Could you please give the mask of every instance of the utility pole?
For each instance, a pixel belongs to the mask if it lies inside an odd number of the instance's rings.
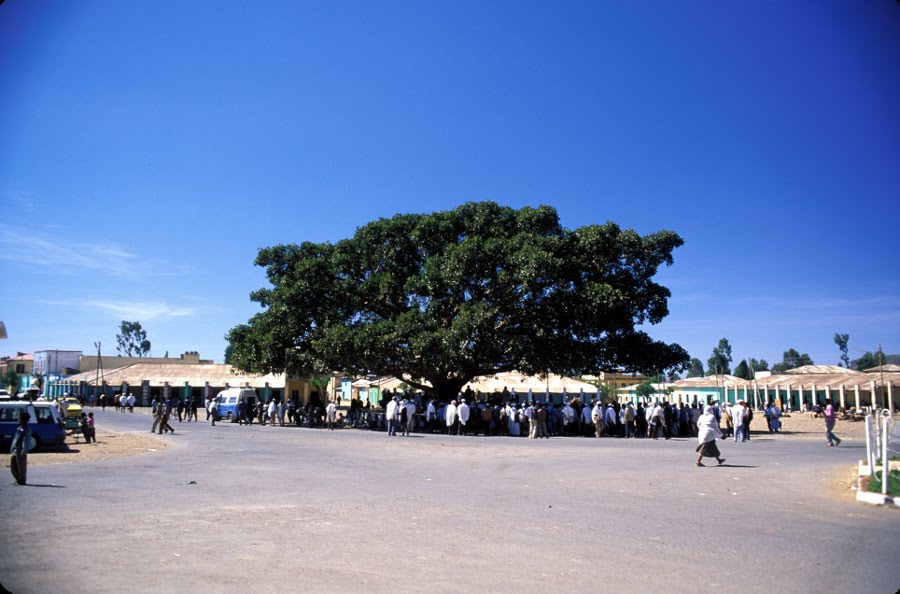
[[[97,349],[97,364],[95,384],[95,396],[97,396],[97,390],[102,389],[101,379],[103,376],[102,364],[101,351],[101,343],[102,342],[98,341],[93,344]]]

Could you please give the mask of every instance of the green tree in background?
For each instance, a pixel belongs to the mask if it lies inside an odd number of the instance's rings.
[[[646,380],[635,387],[635,392],[638,396],[648,398],[656,394],[656,389],[650,381],[651,380]]]
[[[750,358],[750,368],[754,373],[760,371],[769,371],[769,366],[768,362],[764,359],[757,360],[754,358]]]
[[[883,365],[884,360],[885,360],[883,351],[879,348],[875,353],[869,352],[864,353],[860,358],[854,361],[854,365],[857,370],[862,371]]]
[[[742,359],[736,367],[734,371],[733,375],[740,378],[748,380],[752,378],[751,369],[746,360]]]
[[[150,354],[151,344],[147,338],[147,334],[138,321],[133,322],[122,321],[120,325],[120,331],[117,335],[117,350],[120,355],[131,357],[142,357]]]
[[[814,365],[814,363],[808,354],[801,354],[796,350],[791,348],[783,353],[783,359],[781,363],[775,364],[772,368],[772,372],[781,373],[788,370],[807,365]]]
[[[266,268],[270,286],[250,295],[264,310],[229,332],[227,338],[234,347],[233,363],[244,372],[285,372],[308,376],[333,370],[398,377],[418,389],[427,389],[426,381],[441,398],[453,397],[471,378],[515,369],[529,374],[552,372],[571,376],[619,368],[631,371],[683,368],[689,358],[681,346],[655,341],[636,326],[659,323],[668,313],[669,290],[652,281],[660,266],[672,264],[672,251],[684,242],[675,232],[663,231],[644,236],[610,223],[569,230],[561,227],[556,210],[550,207],[512,209],[492,202],[468,203],[450,211],[427,214],[401,214],[369,223],[338,244],[305,242],[299,245],[281,245],[260,250],[255,264]]]
[[[840,358],[844,367],[849,369],[850,365],[850,361],[848,352],[849,350],[848,344],[849,340],[849,334],[835,333],[834,340],[835,344],[839,347],[841,354]]]
[[[713,350],[712,354],[707,363],[707,372],[709,375],[722,374],[731,374],[730,364],[732,360],[732,348],[727,339],[723,337]]]
[[[224,354],[224,364],[231,364],[232,362],[233,353],[234,347],[229,343],[226,347]]]
[[[702,362],[696,358],[691,358],[688,365],[687,376],[688,378],[697,377],[703,377],[705,374]]]
[[[5,382],[7,386],[8,391],[12,397],[18,393],[21,379],[18,373],[13,369],[9,369],[4,377]]]

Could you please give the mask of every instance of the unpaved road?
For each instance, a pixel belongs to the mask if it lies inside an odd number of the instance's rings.
[[[28,488],[2,483],[4,553],[0,558],[0,583],[11,592],[98,592],[485,591],[516,592],[596,590],[740,593],[769,591],[836,592],[894,592],[900,585],[900,565],[896,562],[900,531],[900,512],[866,507],[836,493],[831,483],[863,455],[859,441],[828,449],[817,441],[758,436],[750,444],[723,443],[727,468],[694,468],[692,441],[562,439],[540,440],[433,436],[395,437],[366,432],[201,424],[175,425],[175,436],[155,436],[170,447],[132,457],[30,467]],[[146,416],[96,412],[99,425],[124,435],[149,436]]]

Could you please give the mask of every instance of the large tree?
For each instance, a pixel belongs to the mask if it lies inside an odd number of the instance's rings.
[[[369,223],[337,244],[304,242],[261,249],[255,263],[265,268],[270,285],[250,295],[264,310],[228,333],[235,366],[247,372],[281,372],[309,375],[335,370],[396,376],[422,390],[429,385],[440,398],[454,396],[472,377],[512,370],[533,373],[583,374],[618,368],[636,372],[683,368],[689,357],[679,345],[655,341],[636,326],[659,323],[668,313],[669,290],[652,281],[660,266],[672,264],[672,251],[684,242],[676,233],[667,230],[644,236],[610,223],[569,230],[561,227],[556,210],[550,207],[513,209],[490,202],[464,204],[454,210],[429,214],[403,214]]]
[[[729,342],[726,338],[722,338],[712,352],[707,364],[707,372],[709,375],[724,374],[731,374],[730,364],[732,360],[732,348]]]
[[[803,366],[815,364],[808,354],[801,354],[795,349],[791,348],[783,353],[783,361],[772,366],[772,372],[779,373]]]
[[[117,335],[117,350],[120,355],[142,357],[150,354],[151,343],[147,338],[147,334],[138,321],[132,322],[122,321],[120,325],[120,331]]]

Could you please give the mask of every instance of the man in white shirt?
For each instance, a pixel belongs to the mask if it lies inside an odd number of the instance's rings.
[[[583,436],[590,437],[594,428],[592,417],[592,406],[587,403],[586,402],[583,406],[581,414],[582,416],[583,432]]]
[[[337,415],[337,408],[336,404],[331,400],[326,407],[326,416],[327,428],[333,431],[336,423]]]
[[[607,435],[611,436],[616,435],[617,419],[617,414],[615,409],[612,404],[606,408],[605,413],[605,420],[606,431]]]
[[[595,437],[600,438],[603,432],[604,424],[604,414],[603,407],[600,400],[597,400],[591,412],[592,420],[595,427]]]
[[[406,431],[407,435],[413,431],[415,427],[415,416],[417,409],[417,407],[413,399],[408,399],[406,404],[407,412],[407,426]]]
[[[434,400],[430,400],[427,405],[426,410],[426,419],[427,429],[429,433],[434,433],[436,419],[437,417],[436,409]]]
[[[459,433],[464,436],[467,432],[467,424],[470,417],[470,408],[465,399],[461,399],[461,402],[458,407],[457,412],[459,419]]]
[[[450,404],[445,407],[445,421],[449,436],[450,435],[458,435],[458,425],[457,402],[456,400],[452,400]]]
[[[747,441],[747,437],[745,434],[745,429],[744,422],[748,416],[748,412],[744,404],[743,400],[738,400],[736,404],[730,409],[734,427],[734,442]]]
[[[570,401],[567,401],[562,411],[563,415],[564,431],[564,435],[571,435],[574,430],[575,418],[575,411]]]
[[[399,422],[399,403],[396,396],[389,400],[386,407],[386,414],[387,432],[389,436],[396,435],[397,426]]]

